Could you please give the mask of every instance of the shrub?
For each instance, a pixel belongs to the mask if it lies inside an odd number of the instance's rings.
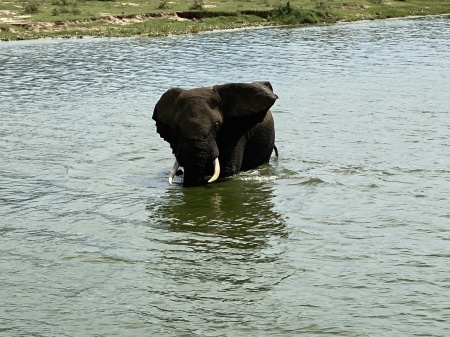
[[[167,9],[169,8],[168,3],[168,1],[166,0],[160,0],[159,5],[158,4],[157,9]]]
[[[330,3],[334,1],[332,0],[310,0],[313,1],[315,3],[315,7],[318,9],[325,10],[330,8]],[[381,0],[375,0],[378,1],[383,1]]]
[[[202,10],[204,9],[204,5],[203,0],[194,0],[191,6],[189,6],[189,10]]]
[[[61,6],[59,9],[55,8],[51,11],[51,14],[54,16],[58,16],[64,14],[68,14],[77,15],[81,13],[81,10],[75,5],[70,8],[66,6]]]
[[[283,4],[279,3],[275,10],[275,11],[277,15],[287,15],[292,14],[293,9],[292,8],[290,4],[290,1],[287,1],[287,3],[283,5]]]
[[[43,2],[43,0],[25,0],[22,2],[22,6],[23,8],[25,13],[30,14],[34,13],[38,13]]]
[[[320,21],[316,12],[312,10],[300,9],[292,7],[289,1],[284,4],[279,4],[274,10],[272,16],[272,20],[281,22],[285,24],[295,25],[296,24],[312,24],[317,23]]]

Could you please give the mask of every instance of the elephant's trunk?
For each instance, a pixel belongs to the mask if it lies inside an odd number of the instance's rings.
[[[176,160],[169,177],[169,183],[172,181],[180,165],[184,168],[184,175],[183,186],[197,186],[216,181],[220,174],[220,165],[218,157],[219,155],[217,144],[213,138],[205,141],[193,140],[185,140],[181,142],[177,149],[176,156]]]
[[[213,175],[208,181],[208,183],[210,183],[214,182],[219,178],[220,174],[220,165],[219,160],[220,159],[216,158],[213,163],[214,167],[214,171]],[[177,160],[175,160],[175,162],[171,171],[168,178],[169,184],[172,184],[173,180],[180,166]]]

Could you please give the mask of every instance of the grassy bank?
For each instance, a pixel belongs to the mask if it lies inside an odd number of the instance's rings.
[[[450,13],[450,0],[444,0],[234,0],[130,0],[133,2],[123,2],[116,0],[5,0],[0,3],[0,40],[4,41],[50,37],[80,37],[87,36],[110,37],[141,36],[161,36],[173,34],[185,34],[217,29],[226,29],[261,26],[313,24],[410,16],[417,15],[445,14]]]

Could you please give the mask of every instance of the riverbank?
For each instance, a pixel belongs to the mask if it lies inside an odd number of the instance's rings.
[[[0,4],[0,40],[5,41],[45,38],[104,37],[155,36],[188,34],[211,30],[241,28],[263,26],[319,24],[343,21],[369,20],[420,15],[450,14],[450,2],[435,0],[345,0],[294,0],[290,1],[250,0],[244,2],[231,0],[218,2],[198,0],[180,3],[163,0],[135,0],[131,2],[76,0],[11,0]]]

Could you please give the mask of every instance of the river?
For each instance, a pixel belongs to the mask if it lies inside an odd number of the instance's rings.
[[[0,336],[234,336],[450,336],[450,98],[450,23],[448,15],[295,28],[274,28],[218,32],[160,38],[45,40],[0,43]],[[187,88],[246,81],[269,80],[279,98],[272,109],[276,126],[276,141],[280,156],[267,165],[205,187],[187,188],[166,183],[173,159],[168,144],[159,137],[151,117],[155,103],[166,89],[176,86]]]

